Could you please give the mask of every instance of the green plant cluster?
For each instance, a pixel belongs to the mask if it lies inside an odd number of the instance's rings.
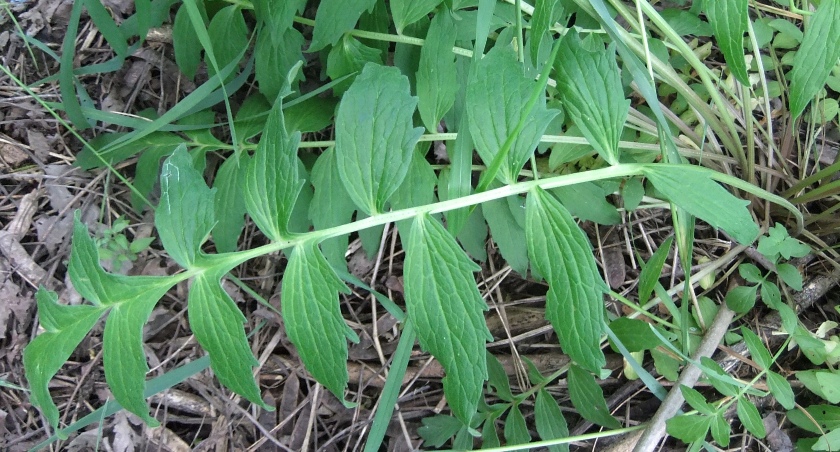
[[[503,418],[506,445],[532,441],[519,404],[534,398],[536,433],[556,451],[569,441],[565,419],[547,385],[565,374],[572,403],[584,419],[618,430],[595,379],[604,377],[606,337],[645,378],[636,358],[650,352],[660,373],[673,380],[699,340],[698,334],[718,306],[707,297],[691,312],[689,277],[678,307],[657,279],[674,242],[684,268],[690,268],[696,217],[748,247],[761,235],[746,201],[730,193],[721,183],[788,209],[792,228],[801,229],[802,217],[790,202],[740,178],[688,162],[703,155],[704,162],[734,161],[751,169],[725,99],[712,81],[723,82],[727,74],[711,72],[701,61],[704,51],[681,37],[702,29],[718,44],[734,82],[746,91],[755,88],[756,62],[745,59],[745,47],[757,51],[770,40],[798,39],[788,96],[795,117],[838,75],[840,1],[823,0],[801,36],[782,23],[751,20],[746,1],[721,0],[660,13],[645,1],[638,8],[659,31],[659,39],[645,39],[618,26],[617,18],[633,19],[635,12],[603,0],[547,1],[439,0],[269,1],[136,0],[136,14],[118,25],[98,0],[75,1],[58,77],[64,97],[60,107],[78,130],[101,121],[125,127],[130,131],[98,135],[78,156],[76,164],[87,169],[105,168],[135,158],[132,207],[152,210],[160,246],[184,270],[171,276],[125,276],[104,271],[99,260],[130,258],[149,242],[126,242],[121,222],[98,244],[77,218],[68,270],[74,287],[89,303],[65,306],[47,289],[37,293],[42,333],[27,346],[24,359],[32,400],[55,429],[60,416],[48,390],[49,382],[87,333],[104,317],[103,362],[108,384],[120,406],[156,426],[145,400],[158,380],[148,381],[142,331],[157,301],[178,282],[191,281],[187,303],[190,326],[222,385],[267,410],[252,374],[256,364],[243,324],[247,320],[219,283],[234,267],[257,257],[282,251],[288,259],[281,290],[283,324],[309,373],[346,405],[348,342],[359,338],[343,319],[338,297],[360,283],[348,274],[344,257],[350,234],[358,233],[368,253],[377,250],[384,224],[396,223],[405,254],[405,306],[377,294],[377,299],[402,325],[402,333],[367,446],[375,451],[384,434],[415,339],[444,366],[443,388],[452,416],[429,417],[421,433],[429,446],[440,446],[454,436],[454,447],[470,448],[478,435],[487,447],[500,444],[495,420]],[[473,279],[489,233],[512,269],[548,282],[545,313],[572,364],[548,376],[529,371],[533,390],[514,395],[498,361],[484,350],[490,337],[483,317],[486,306]],[[142,42],[147,30],[167,22],[171,9],[175,61],[186,79],[207,79],[165,114],[131,118],[94,109],[75,80],[79,74],[115,70]],[[676,233],[649,260],[640,277],[637,301],[623,300],[656,326],[634,318],[610,318],[603,306],[608,290],[578,219],[616,225],[624,212],[657,207],[671,208]],[[753,387],[762,376],[779,403],[792,410],[793,396],[786,378],[771,370],[775,359],[750,330],[740,332],[761,372],[754,382],[739,382],[708,361],[697,363],[724,398],[712,403],[691,387],[679,388],[694,411],[668,421],[669,434],[701,446],[709,432],[720,446],[728,445],[730,427],[722,415],[733,403],[746,430],[761,438],[765,433],[757,410],[747,396],[765,394]],[[725,303],[740,314],[751,310],[759,292],[765,305],[782,313],[784,331],[817,363],[837,363],[836,340],[821,340],[803,328],[778,289],[780,282],[800,291],[802,276],[786,261],[809,250],[778,224],[757,246],[776,266],[771,275],[746,262],[738,270],[748,284],[728,292]],[[72,69],[73,41],[84,9],[117,55],[97,68]],[[838,444],[835,407],[817,404],[791,421],[822,436],[815,445]],[[828,370],[796,374],[801,382],[831,403],[837,403],[836,374]],[[659,105],[659,97],[674,94],[676,112],[701,132],[687,142]],[[265,237],[265,244],[249,250],[238,248],[247,215]],[[431,143],[445,142],[444,165],[431,165]],[[304,133],[332,130],[334,141],[303,141]],[[665,303],[670,321],[648,312],[656,303]],[[205,180],[209,160],[217,168],[210,187]],[[216,106],[223,106],[225,121],[217,123]],[[230,141],[219,140],[217,130],[227,131]],[[499,402],[487,403],[487,386]],[[748,30],[759,43],[742,39]],[[645,105],[630,106],[633,95]],[[152,198],[158,180],[160,199]]]

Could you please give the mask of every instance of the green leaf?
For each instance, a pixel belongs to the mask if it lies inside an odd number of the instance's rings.
[[[711,428],[712,438],[722,447],[726,447],[730,444],[731,427],[722,413],[719,413],[712,417]]]
[[[759,438],[764,438],[766,435],[766,431],[759,413],[754,404],[747,399],[742,397],[737,401],[737,414],[744,426],[750,433]]]
[[[705,438],[711,424],[712,418],[708,416],[700,415],[680,415],[666,421],[666,430],[668,434],[681,440],[686,443],[690,443]]]
[[[245,204],[249,214],[262,232],[272,241],[280,241],[290,237],[289,222],[303,183],[299,175],[297,151],[300,140],[300,132],[288,134],[285,127],[282,108],[279,101],[271,110],[257,149],[248,166],[244,190]]]
[[[332,98],[313,97],[284,109],[287,130],[294,131],[299,131],[303,133],[320,131],[331,125],[333,116],[338,101]]]
[[[819,405],[812,405],[804,409],[807,414],[798,409],[793,409],[787,412],[788,419],[795,425],[810,432],[820,434],[824,431],[840,429],[840,407],[833,405],[821,404]]]
[[[292,27],[296,13],[303,12],[306,5],[306,0],[288,0],[281,2],[276,2],[272,0],[253,0],[254,11],[257,18],[265,23],[267,31],[270,32],[271,38],[274,42],[278,46],[284,38],[285,32]],[[260,32],[265,34],[265,31]]]
[[[614,165],[619,163],[619,152],[618,143],[629,109],[630,101],[625,99],[615,55],[615,46],[611,45],[608,49],[592,52],[583,48],[577,33],[569,33],[564,39],[564,43],[554,64],[557,72],[558,88],[565,107],[575,123],[590,143],[609,164]]]
[[[725,230],[742,244],[751,244],[758,234],[758,227],[752,218],[747,208],[749,201],[738,199],[709,177],[706,170],[690,165],[666,165],[658,164],[645,166],[643,172],[656,188],[677,205],[692,215],[705,221],[714,227]]]
[[[515,52],[507,47],[499,46],[494,48],[483,58],[474,64],[467,89],[466,103],[470,132],[477,150],[483,162],[489,166],[494,159],[525,113],[526,104],[538,82],[526,76],[522,65],[517,61]],[[505,185],[515,183],[523,166],[533,153],[547,127],[559,111],[546,109],[544,95],[539,102],[529,113],[523,130],[514,140],[496,178]]]
[[[413,150],[424,129],[412,127],[412,118],[418,99],[411,96],[408,80],[397,68],[368,63],[344,95],[340,104],[336,118],[336,153],[339,173],[349,194],[360,210],[369,215],[382,212],[386,201],[399,187],[407,173]]]
[[[775,226],[770,228],[767,236],[762,236],[759,240],[757,250],[771,260],[776,261],[780,256],[787,260],[793,257],[804,257],[812,251],[809,246],[794,238],[789,236],[788,232],[783,225],[776,223]]]
[[[655,287],[659,280],[665,262],[671,249],[673,241],[673,236],[669,236],[659,247],[644,266],[640,274],[639,280],[638,299],[640,304],[644,304],[648,302]]]
[[[504,422],[504,435],[507,446],[527,443],[531,440],[524,417],[521,412],[518,405],[514,404],[511,408]]]
[[[346,332],[347,327],[341,314],[338,296],[338,292],[347,293],[351,292],[334,272],[314,242],[303,242],[292,250],[283,280],[282,289],[282,314],[289,338],[296,347],[307,370],[339,399],[344,401],[344,392],[349,378],[347,368],[348,349],[346,341]]]
[[[219,70],[236,61],[243,49],[248,47],[249,42],[248,29],[239,6],[231,5],[219,10],[211,20],[207,31],[213,46],[213,51]],[[207,64],[208,75],[212,77],[216,75],[215,69],[212,64]],[[227,77],[228,81],[233,78],[233,73]]]
[[[814,370],[804,371],[796,372],[797,379],[801,382],[812,392],[822,398],[834,404],[840,403],[840,376],[829,371]]]
[[[402,34],[405,27],[425,17],[431,12],[440,4],[442,0],[392,0],[390,3],[394,24],[398,34]],[[451,54],[452,47],[445,49],[446,53]],[[452,35],[454,45],[454,37],[455,33],[453,28]],[[444,13],[438,13],[436,16],[446,15]]]
[[[100,0],[83,0],[89,15],[98,30],[112,48],[115,54],[122,56],[126,56],[128,52],[128,45],[113,18]]]
[[[796,267],[787,263],[781,263],[776,265],[776,270],[781,279],[794,290],[799,291],[803,290],[803,282],[802,275]]]
[[[577,363],[593,372],[597,372],[607,363],[599,345],[604,323],[603,293],[608,289],[599,272],[588,239],[566,209],[552,196],[538,187],[529,193],[526,203],[526,239],[529,255],[534,266],[547,280],[550,286],[546,302],[546,316],[559,336],[562,349]]]
[[[177,277],[150,277],[138,276],[130,277],[106,273],[99,264],[100,258],[97,246],[77,214],[74,224],[73,247],[68,271],[74,286],[81,295],[96,305],[111,308],[106,323],[103,340],[103,360],[106,379],[117,401],[124,407],[151,425],[157,425],[157,421],[149,415],[144,396],[145,380],[148,369],[143,343],[143,328],[157,302],[177,281]]]
[[[563,16],[564,11],[562,2],[555,0],[538,0],[534,2],[534,11],[531,22],[531,30],[529,38],[529,42],[532,59],[536,59],[540,54],[540,49],[543,38],[549,32],[551,27]]]
[[[739,275],[749,282],[755,284],[760,284],[764,282],[764,278],[756,265],[748,263],[743,263],[738,266]]]
[[[768,370],[766,377],[768,387],[770,391],[779,403],[786,409],[793,409],[795,405],[795,397],[790,384],[784,377],[775,372]]]
[[[321,0],[318,5],[315,20],[315,26],[311,44],[307,52],[315,52],[329,45],[334,45],[345,33],[353,28],[361,16],[363,12],[372,10],[377,0]]]
[[[504,259],[512,269],[522,275],[527,275],[529,263],[527,248],[521,246],[525,238],[525,213],[523,209],[523,200],[517,196],[512,196],[503,199],[499,199],[483,203],[481,208],[485,219],[490,229],[492,237]]]
[[[416,77],[416,84],[419,101],[418,108],[424,124],[429,132],[436,133],[441,119],[453,106],[459,87],[455,59],[452,49],[455,45],[456,31],[456,26],[451,14],[446,10],[435,15],[428,30],[425,41],[420,53],[419,65]],[[416,3],[411,0],[407,3]]]
[[[435,415],[437,416],[424,417],[420,422],[424,425],[417,430],[418,434],[424,441],[423,445],[438,448],[440,447],[460,430],[463,424],[460,420],[450,416],[444,415]]]
[[[183,74],[190,80],[194,79],[196,72],[201,61],[201,55],[202,47],[192,24],[186,6],[179,7],[174,20],[172,30],[172,38],[176,63]],[[204,6],[204,2],[195,2],[204,20],[204,27],[208,23]]]
[[[476,411],[487,374],[485,343],[489,335],[483,314],[487,307],[477,289],[472,273],[479,270],[478,266],[469,259],[453,238],[438,222],[425,214],[415,218],[406,252],[404,279],[407,314],[415,323],[421,346],[439,360],[447,374],[443,381],[445,395],[454,415],[467,425]]]
[[[40,324],[44,331],[32,340],[24,349],[23,360],[26,376],[31,390],[30,401],[33,406],[40,408],[52,427],[58,428],[59,412],[50,395],[48,384],[51,379],[69,358],[73,351],[101,317],[108,307],[88,305],[58,305],[58,295],[41,287],[36,294]]]
[[[747,313],[755,304],[758,286],[738,286],[729,290],[725,296],[725,300],[728,307],[737,313]]]
[[[250,158],[243,154],[239,157],[232,155],[220,165],[213,184],[216,191],[215,202],[215,211],[225,213],[220,215],[217,222],[213,228],[213,237],[218,253],[232,252],[236,251],[239,237],[244,226],[245,205],[242,201],[242,188],[245,181],[246,171]]]
[[[430,204],[435,201],[435,188],[437,180],[434,170],[425,157],[423,152],[419,149],[427,149],[429,143],[421,143],[418,147],[418,151],[413,152],[413,159],[410,164],[409,169],[403,182],[399,188],[392,196],[391,205],[393,209],[403,209]],[[397,222],[400,238],[403,243],[408,242],[411,226],[411,220],[402,220]]]
[[[139,153],[153,152],[157,149],[166,149],[170,151],[180,144],[184,142],[183,138],[175,134],[167,132],[155,132],[125,146],[109,147],[112,142],[128,134],[125,133],[116,133],[101,135],[90,142],[91,147],[86,147],[77,155],[75,164],[85,170],[105,167],[104,163],[96,155],[97,153],[107,162],[113,165],[122,162]],[[135,177],[135,185],[144,182]],[[153,184],[154,180],[148,181]]]
[[[702,21],[694,12],[677,8],[666,8],[660,12],[661,17],[666,20],[675,33],[681,36],[692,35],[699,37],[711,36],[712,32],[712,27],[708,24]]]
[[[569,395],[573,404],[583,418],[602,426],[613,429],[620,428],[621,424],[610,414],[601,388],[590,373],[576,365],[572,364],[569,368],[567,376],[569,392]]]
[[[312,183],[315,189],[313,199],[310,208],[310,216],[316,229],[323,229],[349,223],[355,210],[355,206],[346,191],[341,181],[336,164],[334,148],[328,148],[318,159],[312,169]],[[347,251],[349,235],[345,235],[328,239],[321,243],[321,248],[328,262],[340,268],[346,268],[345,253]]]
[[[809,20],[801,46],[794,56],[793,67],[790,76],[790,111],[793,119],[799,117],[813,97],[823,88],[832,69],[837,63],[840,58],[840,0],[823,0]]]
[[[243,144],[263,131],[266,123],[268,114],[272,106],[261,93],[253,93],[244,100],[234,116],[234,125],[236,132],[237,139]]]
[[[542,440],[548,440],[564,438],[569,436],[568,426],[560,408],[553,396],[544,389],[538,391],[535,403],[534,414],[536,429],[539,435]],[[569,448],[568,444],[549,446],[548,447],[551,452],[568,452]]]
[[[349,35],[345,35],[339,44],[335,46],[331,49],[327,59],[327,75],[333,80],[337,80],[343,77],[359,72],[368,63],[382,64],[381,51],[363,44],[358,40]],[[337,94],[344,93],[352,80],[353,79],[340,82],[332,90]]]
[[[616,208],[604,198],[608,195],[603,188],[596,184],[591,182],[585,182],[571,186],[566,186],[553,189],[551,191],[569,211],[572,215],[577,217],[584,221],[592,221],[604,225],[613,225],[621,223],[621,218]]]
[[[837,450],[840,446],[840,429],[835,429],[820,437],[817,441],[812,447],[812,450],[818,451],[825,450]]]
[[[221,275],[204,272],[195,277],[188,296],[188,313],[190,326],[199,344],[209,354],[213,371],[220,382],[226,387],[264,409],[273,410],[262,401],[259,389],[252,375],[252,368],[260,364],[252,353],[243,325],[246,321],[245,317],[227,293],[222,288],[220,282]]]
[[[754,332],[747,328],[742,326],[741,333],[753,359],[762,369],[770,369],[773,363],[773,357],[764,345],[761,339]]]
[[[487,414],[487,418],[484,423],[481,431],[482,437],[482,448],[485,449],[495,447],[499,447],[501,443],[496,429],[495,422],[502,413],[491,412]]]
[[[511,391],[509,380],[504,368],[497,358],[493,354],[488,351],[486,354],[488,371],[488,385],[495,389],[496,396],[505,401],[510,402],[514,402],[514,397]]]
[[[702,414],[711,415],[715,412],[715,409],[708,403],[703,395],[694,389],[684,385],[680,385],[680,390],[687,403],[694,409]]]
[[[744,60],[743,38],[748,26],[748,0],[717,0],[705,2],[706,14],[709,22],[713,28],[715,37],[732,74],[745,86],[750,86],[745,59]]]
[[[214,215],[214,201],[215,191],[207,187],[200,173],[193,166],[193,162],[184,145],[180,145],[164,163],[161,174],[161,200],[156,210],[155,223],[160,239],[169,255],[180,265],[185,268],[192,268],[200,251],[200,246],[207,238],[215,222]]]
[[[633,319],[626,317],[621,317],[609,323],[609,327],[613,332],[630,352],[638,352],[653,349],[661,345],[661,341],[653,332],[649,323],[637,319]]]
[[[293,67],[304,59],[301,48],[304,42],[303,35],[294,28],[290,27],[283,32],[279,39],[274,39],[273,34],[263,31],[258,34],[255,47],[255,76],[258,82],[260,91],[268,99],[273,101],[281,93],[287,82],[286,77],[277,74],[287,75]],[[305,79],[303,75],[299,70],[290,87],[293,91],[297,91],[297,82]]]

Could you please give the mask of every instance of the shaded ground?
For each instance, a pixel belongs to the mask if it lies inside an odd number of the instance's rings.
[[[39,284],[58,292],[65,303],[80,303],[80,297],[68,285],[66,271],[73,212],[79,210],[96,235],[103,238],[121,215],[130,220],[125,235],[132,241],[154,236],[150,215],[137,216],[130,207],[126,190],[106,172],[86,173],[72,166],[81,144],[34,99],[5,75],[0,78],[0,325],[0,377],[7,385],[0,390],[0,449],[24,451],[49,437],[42,415],[29,405],[20,352],[37,332],[34,294]],[[350,350],[351,391],[347,398],[360,402],[356,409],[347,409],[308,377],[285,336],[280,318],[231,282],[226,288],[249,318],[248,331],[255,331],[251,344],[262,365],[259,378],[266,402],[278,407],[275,413],[257,411],[225,390],[206,371],[151,399],[152,412],[165,426],[151,430],[132,415],[117,414],[52,447],[57,450],[176,450],[357,450],[362,445],[383,381],[386,362],[395,348],[399,332],[394,319],[377,308],[368,293],[359,291],[343,299],[344,314],[363,339]],[[495,340],[489,347],[504,365],[517,394],[526,388],[524,356],[546,374],[568,363],[543,315],[545,285],[522,279],[501,261],[491,241],[488,258],[479,276],[479,287],[491,308],[487,320]],[[165,32],[154,36],[115,73],[81,77],[97,108],[132,113],[148,108],[163,112],[195,87],[178,78]],[[644,260],[670,232],[670,219],[660,211],[629,215],[621,226],[611,228],[586,226],[613,290],[625,294],[635,289],[639,266],[631,250],[642,250]],[[66,425],[81,418],[110,399],[101,370],[101,325],[84,341],[50,386]],[[421,419],[443,411],[440,366],[417,348],[406,378],[397,414],[389,427],[387,450],[418,448]],[[178,286],[159,303],[145,332],[152,378],[203,356],[188,328],[184,286]],[[25,44],[6,12],[0,11],[0,57],[13,74],[28,85],[58,73],[58,63],[43,50]],[[809,290],[798,296],[803,320],[813,326],[838,317],[834,308],[840,301],[837,293],[823,297],[840,277],[837,268],[820,257],[811,256],[796,263],[804,272]],[[401,253],[393,229],[387,229],[381,253],[369,260],[360,249],[358,241],[351,244],[350,270],[396,301],[401,301]],[[71,9],[71,1],[43,0],[8,5],[20,28],[55,52],[59,50]],[[601,382],[612,411],[630,425],[648,419],[658,406],[639,381],[629,381],[622,375],[622,356],[611,352],[607,363],[614,376]],[[284,262],[279,256],[269,256],[246,263],[235,275],[278,308],[277,287]],[[132,261],[113,263],[115,272],[152,275],[176,271],[155,241]],[[108,60],[110,50],[84,17],[77,42],[78,67]],[[717,258],[729,251],[730,245],[705,227],[697,228],[699,252]],[[719,352],[719,361],[733,374],[747,376],[755,374],[740,349]],[[758,310],[742,320],[761,332],[770,333],[778,320]],[[769,399],[757,401],[768,426],[783,421],[784,411]],[[771,450],[784,450],[790,435],[785,424],[763,442]],[[44,102],[59,101],[58,82],[48,81],[33,88]],[[598,430],[569,410],[567,416],[573,435]],[[779,361],[783,368],[796,371],[803,359],[792,351]],[[549,387],[563,406],[570,406],[563,380]],[[747,436],[733,438],[735,448],[757,449],[757,439]],[[125,15],[132,10],[131,2],[107,2],[114,12]],[[252,225],[246,232],[245,243],[259,240]],[[668,262],[668,273],[678,279],[683,271]],[[580,449],[601,450],[604,443],[584,443]],[[828,142],[826,159],[830,162],[837,146]],[[822,233],[821,238],[830,244],[836,237],[833,233]],[[119,168],[131,175],[133,160]],[[97,129],[83,133],[88,139],[104,131]],[[609,310],[620,317],[622,308],[615,305]]]

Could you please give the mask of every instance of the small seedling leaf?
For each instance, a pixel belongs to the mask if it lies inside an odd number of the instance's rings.
[[[284,323],[290,340],[296,347],[307,370],[340,400],[344,400],[344,392],[349,378],[346,364],[348,356],[347,337],[345,332],[347,327],[341,314],[338,297],[338,292],[349,293],[349,290],[332,269],[315,242],[304,242],[292,250],[283,280],[281,298]]]
[[[802,275],[796,267],[787,263],[781,263],[776,266],[777,272],[781,279],[791,288],[796,291],[801,291],[803,288],[803,282]]]
[[[604,398],[602,390],[591,373],[578,366],[573,364],[569,368],[567,376],[568,381],[569,395],[573,404],[583,418],[602,426],[609,428],[620,428],[621,424],[610,414]]]
[[[737,401],[737,414],[744,426],[750,433],[759,438],[764,438],[766,435],[766,431],[760,415],[757,409],[753,403],[747,399],[742,397]]]
[[[509,136],[513,133],[525,113],[525,107],[538,82],[525,76],[522,65],[517,61],[515,52],[506,46],[496,46],[486,56],[474,64],[471,73],[466,95],[466,105],[471,135],[479,155],[484,163],[489,166],[500,151]],[[531,157],[548,125],[559,112],[546,109],[544,95],[539,102],[530,112],[523,131],[513,141],[496,176],[497,180],[506,184],[515,183],[526,161]]]
[[[510,410],[504,422],[504,435],[507,445],[514,445],[528,443],[531,438],[524,417],[521,412],[518,405],[514,404]]]
[[[795,397],[790,384],[784,377],[777,373],[768,370],[766,377],[768,387],[770,391],[779,403],[786,409],[793,409],[795,405],[794,399]]]
[[[541,389],[537,394],[534,411],[534,415],[537,432],[542,440],[549,440],[563,438],[569,436],[568,426],[560,408],[553,396],[544,389]],[[551,452],[569,452],[569,446],[566,444],[562,445],[556,445],[548,447]]]
[[[297,151],[300,140],[300,132],[289,135],[286,130],[282,108],[279,102],[274,105],[270,113],[257,149],[248,166],[244,190],[245,203],[248,213],[263,233],[272,241],[280,241],[290,236],[289,222],[303,183],[299,175]]]
[[[754,361],[763,369],[770,369],[773,363],[773,357],[764,345],[761,339],[752,331],[746,327],[742,327],[741,330],[742,335]]]
[[[605,364],[605,358],[599,346],[604,323],[603,293],[608,289],[599,272],[588,239],[566,209],[552,196],[539,187],[529,193],[526,203],[526,239],[529,255],[534,266],[547,280],[550,286],[546,303],[546,316],[558,334],[562,348],[576,362],[592,372],[598,372]]]
[[[429,132],[436,133],[438,125],[441,119],[453,106],[459,86],[457,80],[457,74],[456,63],[452,52],[457,34],[454,20],[449,12],[444,11],[435,15],[427,33],[425,42],[421,50],[419,65],[416,77],[417,92],[419,99],[418,109],[424,124]]]
[[[693,415],[680,415],[666,421],[666,429],[668,434],[677,438],[686,443],[690,443],[705,438],[711,424],[712,418],[708,416],[695,414]]]
[[[214,209],[215,190],[211,190],[205,183],[200,172],[193,167],[193,160],[183,144],[164,162],[161,174],[161,199],[155,213],[155,223],[160,239],[169,255],[180,265],[185,268],[192,268],[200,252],[200,246],[207,238],[215,222]]]
[[[618,143],[629,109],[630,102],[624,96],[614,45],[600,51],[593,52],[583,48],[577,33],[568,33],[558,56],[554,63],[557,74],[558,86],[564,105],[575,123],[590,143],[609,164],[614,165],[619,163],[619,152]]]
[[[744,313],[749,311],[755,304],[758,286],[738,286],[731,289],[725,296],[725,300],[728,307],[737,313]]]
[[[746,86],[750,86],[744,54],[743,43],[743,37],[748,27],[748,0],[714,0],[706,3],[706,15],[714,31],[715,37],[731,72],[739,82]]]
[[[793,60],[793,68],[790,75],[790,112],[794,119],[800,116],[808,104],[825,84],[828,77],[840,58],[840,0],[823,0],[812,16],[805,31],[802,43]]]
[[[638,295],[640,304],[644,304],[648,302],[656,284],[657,284],[661,275],[664,264],[670,252],[674,237],[670,236],[659,247],[644,266],[640,274]]]
[[[368,63],[344,95],[340,104],[336,118],[336,153],[339,173],[348,193],[360,210],[369,215],[382,212],[389,197],[398,189],[406,175],[415,145],[424,129],[412,127],[414,112],[418,98],[411,96],[408,78],[401,74],[399,69]]]

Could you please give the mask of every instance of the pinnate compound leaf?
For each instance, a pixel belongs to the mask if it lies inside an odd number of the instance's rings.
[[[668,434],[685,442],[690,443],[705,438],[713,419],[709,416],[693,414],[694,415],[680,415],[666,421],[666,429]]]
[[[581,46],[580,39],[576,33],[569,33],[564,39],[563,45],[554,64],[557,74],[558,87],[563,103],[575,123],[590,143],[609,164],[614,165],[619,163],[619,152],[618,143],[629,109],[630,101],[625,99],[615,55],[615,46],[595,52],[588,51]]]
[[[161,174],[161,200],[156,210],[155,223],[160,239],[169,255],[182,267],[189,268],[193,266],[200,252],[200,245],[206,240],[214,223],[214,202],[215,190],[211,190],[205,183],[200,172],[193,167],[193,162],[184,145],[180,145],[164,163]]]
[[[246,177],[244,194],[247,211],[262,232],[273,241],[280,241],[290,236],[289,221],[303,183],[299,175],[297,151],[300,140],[300,132],[289,135],[286,131],[281,103],[277,102],[270,113],[257,149],[249,164]]]
[[[537,432],[542,440],[549,440],[563,438],[569,436],[568,426],[560,408],[553,396],[544,389],[541,389],[537,394],[534,411],[534,415]],[[567,444],[548,446],[548,449],[552,452],[569,452],[569,447]]]
[[[145,380],[148,370],[143,343],[143,328],[157,302],[177,281],[177,277],[124,276],[107,273],[100,265],[98,249],[77,214],[74,225],[73,246],[68,272],[77,291],[95,305],[110,309],[106,323],[103,340],[103,361],[106,380],[117,401],[125,408],[138,416],[151,425],[157,425],[157,421],[149,415],[144,395]]]
[[[452,50],[454,46],[457,34],[454,20],[448,10],[435,15],[428,30],[425,42],[421,50],[416,80],[419,101],[418,108],[424,124],[429,132],[436,133],[441,118],[453,107],[458,89],[456,62]]]
[[[723,229],[742,244],[751,244],[758,235],[758,227],[751,217],[748,209],[749,201],[738,199],[709,177],[707,170],[690,165],[668,165],[659,164],[645,166],[644,173],[654,186],[674,203],[692,215],[705,221],[714,227]]]
[[[36,295],[40,323],[44,331],[32,340],[24,349],[23,360],[26,376],[31,390],[30,399],[32,405],[40,408],[52,427],[57,429],[59,420],[59,412],[50,395],[48,385],[50,380],[67,360],[73,351],[92,328],[108,307],[88,305],[58,305],[58,295],[41,287]]]
[[[349,378],[347,368],[348,350],[345,331],[347,327],[341,314],[338,297],[338,292],[347,293],[351,292],[335,273],[314,242],[304,242],[294,248],[291,252],[282,285],[282,313],[289,338],[296,347],[307,370],[340,400],[344,400],[344,392]]]
[[[567,377],[570,397],[573,404],[583,418],[600,425],[610,428],[620,428],[621,424],[610,414],[601,388],[589,372],[576,365],[572,364],[568,371]]]
[[[479,155],[484,163],[489,166],[499,152],[526,112],[525,108],[533,90],[538,88],[538,82],[531,78],[525,76],[523,67],[517,60],[515,53],[512,49],[504,46],[496,46],[486,56],[474,64],[471,73],[466,95],[466,105],[471,135]],[[545,99],[542,95],[539,102],[529,113],[523,130],[514,140],[504,159],[496,178],[502,183],[509,184],[515,183],[524,164],[531,157],[547,127],[559,111],[546,109]]]
[[[308,52],[315,52],[329,45],[334,45],[344,33],[352,29],[360,18],[363,12],[372,10],[377,0],[321,0],[316,13],[312,42]]]
[[[339,107],[336,119],[336,153],[339,173],[349,194],[360,210],[369,215],[382,212],[386,201],[398,189],[406,175],[415,145],[424,129],[411,127],[418,98],[411,96],[408,78],[401,74],[399,69],[368,63],[344,95]]]
[[[334,148],[328,148],[316,161],[311,172],[312,182],[315,189],[313,199],[310,205],[310,216],[316,229],[323,229],[349,223],[355,210],[354,205],[342,183],[337,167]],[[326,259],[334,266],[341,268],[346,268],[345,254],[348,244],[348,235],[328,239],[320,244]]]
[[[748,27],[748,0],[714,0],[706,3],[706,14],[719,46],[730,69],[736,79],[746,86],[750,86],[744,54],[743,45],[743,37]]]
[[[823,0],[811,18],[805,31],[802,43],[794,57],[790,85],[790,111],[794,119],[801,115],[805,108],[812,99],[824,86],[832,69],[837,63],[840,58],[840,0]]]
[[[478,291],[472,273],[481,269],[469,259],[453,238],[438,222],[424,213],[415,218],[406,250],[404,278],[407,315],[415,324],[421,346],[441,362],[447,376],[443,380],[445,395],[454,415],[464,423],[468,425],[477,408],[483,389],[483,383],[488,377],[485,347],[486,340],[489,335],[483,313],[487,308]]]
[[[188,296],[188,312],[190,326],[199,344],[210,355],[211,367],[220,382],[229,389],[257,405],[269,410],[273,409],[262,401],[259,389],[252,374],[252,368],[260,364],[251,352],[243,325],[246,319],[235,303],[222,288],[220,282],[221,274],[211,274],[214,272],[204,272],[195,277]]]
[[[546,279],[550,286],[546,302],[546,316],[557,333],[563,350],[576,362],[592,372],[597,372],[607,363],[599,345],[604,323],[603,293],[608,289],[599,272],[588,239],[566,209],[552,196],[539,187],[529,193],[526,203],[526,239],[528,251],[532,264]]]
[[[391,0],[390,3],[393,18],[397,33],[401,34],[406,26],[415,22],[426,16],[440,4],[442,0]],[[451,47],[447,49],[447,53],[451,53]],[[453,29],[453,40],[455,34]]]

